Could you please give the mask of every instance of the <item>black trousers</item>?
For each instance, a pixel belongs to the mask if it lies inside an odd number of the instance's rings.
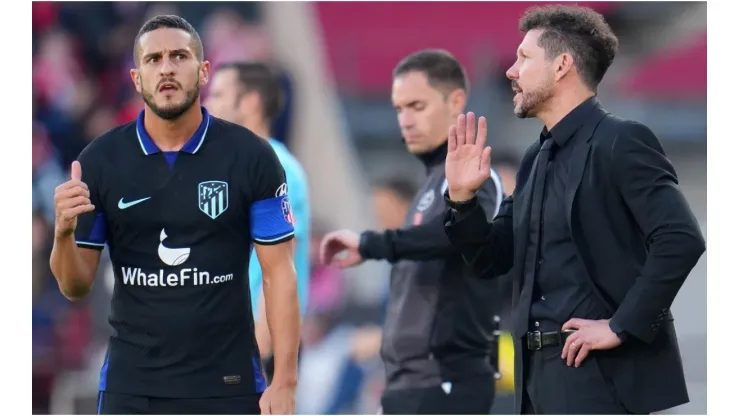
[[[442,385],[433,387],[392,390],[386,390],[381,397],[382,414],[489,414],[494,399],[495,391],[494,379],[492,375],[483,376],[479,376],[449,384],[449,393],[446,392]]]
[[[205,414],[213,415],[228,414],[255,415],[260,414],[259,400],[262,394],[202,399],[176,399],[160,398],[105,392],[98,392],[98,409],[97,414],[116,414],[120,415],[143,414],[162,414],[166,415]]]
[[[621,403],[610,380],[605,377],[594,357],[590,355],[578,368],[567,366],[566,361],[561,358],[562,346],[550,346],[537,351],[523,350],[524,390],[522,396],[522,414],[631,414]]]

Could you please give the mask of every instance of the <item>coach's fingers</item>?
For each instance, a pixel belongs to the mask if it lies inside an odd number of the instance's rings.
[[[575,359],[583,345],[582,340],[577,339],[571,343],[568,349],[568,355],[567,353],[566,363],[568,366],[572,366],[575,360]]]
[[[457,149],[456,130],[456,124],[451,124],[448,130],[448,154],[453,152]]]
[[[487,176],[490,176],[491,160],[491,154],[492,150],[490,145],[483,150],[481,157],[479,170]]]
[[[588,320],[582,319],[577,318],[573,318],[569,320],[560,328],[563,330],[575,329],[576,330],[580,329],[584,326],[585,326],[590,322],[592,321]]]
[[[566,340],[565,340],[561,354],[561,359],[566,359],[567,357],[568,352],[572,344],[578,339],[579,335],[577,332],[567,337]]]
[[[583,344],[579,350],[578,354],[575,358],[575,367],[580,367],[580,366],[587,357],[589,354],[591,349],[589,345],[585,343]]]
[[[79,161],[73,161],[71,167],[71,179],[73,180],[82,181],[81,165]]]
[[[478,126],[476,139],[475,143],[479,149],[483,149],[485,147],[487,139],[487,121],[485,117],[479,117],[478,122]]]
[[[468,112],[466,115],[466,144],[475,144],[476,136],[476,131],[475,114],[472,112]]]
[[[465,137],[466,131],[466,118],[464,114],[460,114],[457,119],[456,128],[456,134],[457,142],[458,146],[462,146],[466,144],[466,135]]]

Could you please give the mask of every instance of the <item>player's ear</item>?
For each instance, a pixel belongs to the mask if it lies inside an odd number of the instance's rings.
[[[130,75],[135,86],[137,92],[140,93],[142,92],[140,75],[138,69],[135,68],[130,70]]]
[[[208,80],[210,69],[210,62],[206,60],[200,64],[199,75],[199,83],[201,88],[206,86],[208,82]]]

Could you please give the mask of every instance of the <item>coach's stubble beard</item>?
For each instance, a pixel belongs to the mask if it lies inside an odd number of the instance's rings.
[[[527,92],[522,91],[522,97],[521,104],[515,107],[514,112],[515,116],[521,119],[535,117],[538,111],[543,105],[545,103],[552,98],[554,94],[553,89],[553,83],[545,82],[536,87],[534,90]]]
[[[200,94],[199,80],[196,79],[195,84],[192,88],[186,91],[186,96],[185,101],[178,105],[178,104],[167,105],[160,107],[155,104],[153,94],[144,90],[143,89],[141,95],[144,102],[152,111],[156,115],[162,119],[170,121],[178,119],[181,116],[193,106]]]

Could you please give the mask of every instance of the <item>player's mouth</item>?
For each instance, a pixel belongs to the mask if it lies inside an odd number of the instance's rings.
[[[177,84],[169,82],[164,82],[166,83],[161,84],[159,88],[159,92],[164,93],[172,93],[178,90]]]

